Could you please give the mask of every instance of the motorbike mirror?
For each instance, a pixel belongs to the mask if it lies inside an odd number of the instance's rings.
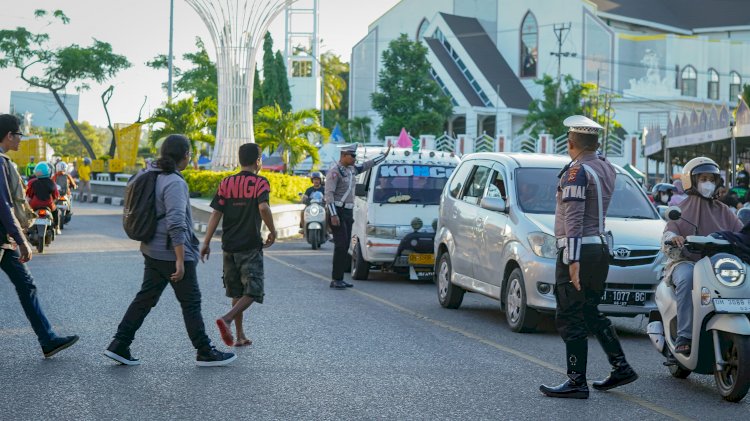
[[[677,206],[671,206],[667,209],[666,214],[668,219],[674,221],[676,221],[680,219],[682,215],[681,209]]]

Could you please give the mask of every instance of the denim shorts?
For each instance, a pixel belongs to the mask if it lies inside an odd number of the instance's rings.
[[[223,281],[227,296],[233,298],[239,298],[243,296],[248,296],[253,298],[255,302],[262,303],[264,295],[264,278],[263,255],[262,249],[240,252],[223,252]]]

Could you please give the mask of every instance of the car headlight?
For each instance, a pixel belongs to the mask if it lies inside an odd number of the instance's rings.
[[[380,238],[397,239],[397,231],[396,226],[390,225],[391,226],[383,225],[367,225],[367,235]]]
[[[733,256],[725,254],[713,262],[713,267],[716,278],[724,285],[730,287],[735,287],[739,286],[744,282],[746,273],[744,264]]]
[[[557,257],[557,253],[556,238],[548,234],[540,232],[533,232],[528,235],[528,240],[532,250],[537,256],[547,258],[553,259]]]

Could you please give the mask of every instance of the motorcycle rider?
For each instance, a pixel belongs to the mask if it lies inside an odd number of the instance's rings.
[[[653,192],[653,196],[655,205],[659,206],[660,205],[667,206],[673,195],[677,191],[676,187],[672,184],[666,183],[659,183],[654,187]]]
[[[692,301],[693,273],[694,264],[702,257],[683,249],[687,236],[692,235],[706,236],[719,231],[731,231],[736,232],[742,230],[742,224],[733,211],[718,200],[716,195],[720,177],[719,166],[708,157],[698,157],[689,161],[684,167],[681,179],[687,196],[680,204],[682,215],[680,220],[668,222],[663,233],[662,244],[671,241],[672,245],[662,245],[668,260],[665,269],[665,279],[674,286],[677,302],[677,338],[675,342],[675,352],[688,356],[691,350],[693,311]]]
[[[736,193],[738,198],[740,202],[744,204],[747,200],[747,195],[750,190],[749,186],[750,182],[750,173],[743,169],[737,173],[735,182],[735,186],[728,191]]]
[[[30,205],[34,211],[41,209],[48,208],[52,212],[56,229],[56,234],[61,234],[58,225],[58,214],[56,205],[56,201],[60,196],[57,186],[51,179],[51,166],[45,162],[41,162],[36,165],[34,172],[35,177],[29,181],[26,191],[26,195]]]
[[[59,161],[55,166],[56,171],[52,178],[53,182],[57,185],[60,196],[70,204],[70,200],[72,190],[77,188],[75,181],[67,171],[68,165],[63,161]],[[60,228],[63,223],[63,218],[59,218]],[[70,210],[70,205],[69,205],[69,212]]]
[[[310,178],[314,186],[308,187],[302,196],[301,201],[306,206],[310,204],[311,195],[316,192],[320,192],[323,196],[325,193],[325,189],[322,183],[322,175],[319,171],[311,172]],[[304,208],[301,212],[300,223],[300,229],[304,229]]]

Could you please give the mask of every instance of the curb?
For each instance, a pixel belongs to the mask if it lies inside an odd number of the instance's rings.
[[[124,206],[124,198],[107,196],[100,196],[93,193],[89,198],[80,193],[74,193],[72,197],[74,201],[79,202],[83,202],[103,204],[109,204],[115,206]]]

